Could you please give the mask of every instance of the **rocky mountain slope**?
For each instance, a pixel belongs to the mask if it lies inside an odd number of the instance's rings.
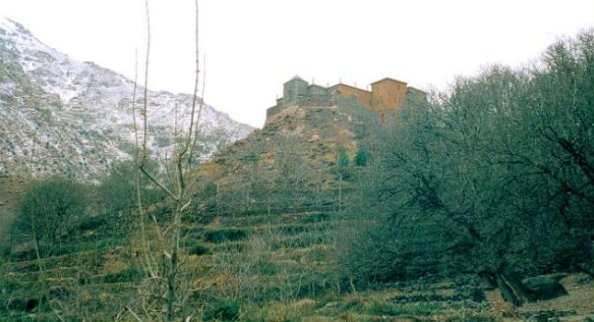
[[[120,75],[90,62],[79,62],[44,44],[21,25],[8,19],[0,17],[0,156],[0,176],[20,175],[38,177],[58,173],[63,173],[92,178],[104,171],[113,160],[129,159],[134,148],[134,135],[132,123],[132,102],[134,82]],[[154,155],[160,157],[171,154],[173,148],[175,127],[182,128],[188,123],[192,96],[161,91],[149,91],[149,145]],[[197,151],[199,158],[205,159],[221,148],[248,135],[253,130],[250,126],[236,122],[226,115],[205,104],[200,117],[200,145]],[[137,90],[137,107],[142,106],[143,89],[140,85]]]
[[[216,194],[206,194],[199,198],[206,208],[211,201],[217,204],[216,213],[282,213],[288,209],[295,211],[325,211],[339,208],[343,197],[354,188],[356,176],[368,169],[358,158],[368,150],[373,142],[373,136],[370,132],[372,127],[378,127],[380,119],[375,112],[356,107],[343,106],[339,107],[301,108],[294,107],[286,109],[265,125],[263,129],[254,131],[246,138],[236,142],[213,157],[212,162],[206,163],[194,171],[204,191],[216,190]],[[226,200],[219,204],[217,200]],[[217,199],[209,201],[209,197]]]

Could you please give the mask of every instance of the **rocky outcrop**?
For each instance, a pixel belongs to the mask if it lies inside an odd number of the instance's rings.
[[[524,286],[525,286],[527,295],[533,300],[547,300],[559,297],[568,294],[565,288],[559,282],[552,278],[547,276],[536,276],[524,280]]]

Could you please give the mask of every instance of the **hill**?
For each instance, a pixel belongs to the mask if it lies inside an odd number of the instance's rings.
[[[225,150],[215,155],[212,162],[205,165],[197,171],[198,181],[206,185],[213,185],[217,187],[218,198],[226,201],[218,210],[225,212],[241,210],[246,213],[276,213],[291,209],[295,211],[338,209],[340,202],[340,193],[353,187],[353,177],[358,168],[355,163],[356,155],[365,151],[366,145],[372,142],[368,136],[369,127],[379,123],[376,113],[363,109],[333,106],[335,107],[293,107],[284,111],[268,122],[262,130],[256,130],[246,138],[235,143]]]

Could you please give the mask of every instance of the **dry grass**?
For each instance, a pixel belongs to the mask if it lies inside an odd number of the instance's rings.
[[[568,293],[568,295],[545,301],[541,301],[533,303],[528,303],[517,311],[524,313],[543,311],[575,311],[574,315],[565,317],[564,320],[570,321],[572,319],[582,319],[586,316],[594,315],[594,282],[590,281],[588,283],[586,277],[582,274],[573,274],[568,276],[560,281],[566,289]]]

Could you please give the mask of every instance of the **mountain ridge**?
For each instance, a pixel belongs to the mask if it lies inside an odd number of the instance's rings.
[[[134,81],[92,62],[80,62],[44,44],[22,25],[7,18],[0,17],[0,150],[3,156],[0,162],[0,176],[42,177],[58,173],[87,178],[98,178],[115,160],[129,160],[134,149],[134,137],[132,114]],[[163,157],[172,153],[175,145],[173,134],[187,127],[193,97],[189,94],[148,90],[149,110],[148,114],[149,134],[147,141],[155,157]],[[204,160],[223,147],[246,136],[253,130],[251,126],[234,121],[225,113],[218,112],[211,106],[204,104],[200,118],[200,141],[195,158]],[[136,114],[139,121],[144,89],[139,84],[136,89]]]

